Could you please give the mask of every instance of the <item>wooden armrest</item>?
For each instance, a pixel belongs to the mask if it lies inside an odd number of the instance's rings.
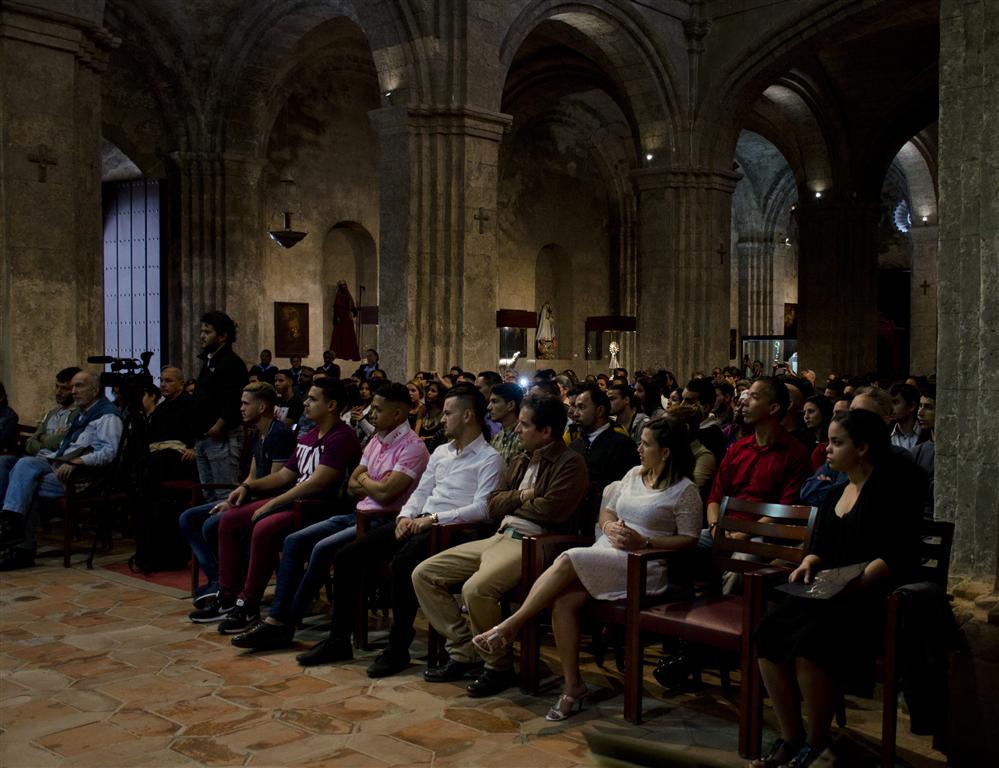
[[[359,538],[369,530],[371,523],[375,521],[394,518],[398,513],[393,510],[356,510],[356,523],[357,537]]]
[[[475,523],[439,523],[432,526],[430,530],[430,554],[436,554],[452,547],[454,535],[458,533],[470,533],[476,538],[480,538],[491,531],[495,531],[495,523],[490,521]]]
[[[535,536],[525,536],[522,540],[522,580],[524,584],[531,585],[554,559],[553,552],[559,554],[574,546],[586,546],[592,543],[592,539],[575,534],[542,534]]]

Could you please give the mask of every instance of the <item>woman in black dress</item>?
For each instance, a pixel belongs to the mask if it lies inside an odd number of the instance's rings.
[[[765,757],[752,763],[753,768],[801,768],[811,764],[828,744],[836,693],[842,682],[869,677],[878,650],[883,644],[884,598],[895,587],[910,580],[918,565],[920,511],[906,480],[905,458],[891,454],[887,425],[878,415],[866,410],[854,410],[835,416],[829,428],[828,460],[833,469],[847,473],[848,483],[832,489],[819,511],[810,551],[788,581],[810,583],[820,570],[867,562],[861,578],[830,600],[788,597],[763,617],[756,634],[760,669],[780,724],[781,736]],[[807,718],[807,730],[799,706],[799,689]]]

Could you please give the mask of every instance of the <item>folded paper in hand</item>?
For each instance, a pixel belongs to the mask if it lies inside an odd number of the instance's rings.
[[[814,577],[810,584],[800,583],[788,583],[779,586],[775,589],[794,596],[815,599],[829,599],[840,593],[850,584],[860,578],[869,563],[863,562],[837,568],[821,570]]]

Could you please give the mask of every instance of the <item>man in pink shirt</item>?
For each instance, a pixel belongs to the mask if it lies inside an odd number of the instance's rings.
[[[411,399],[407,387],[396,382],[380,386],[373,398],[370,417],[376,428],[376,435],[366,446],[360,462],[350,477],[348,490],[358,501],[357,510],[379,510],[387,513],[376,525],[391,521],[409,498],[428,464],[429,454],[422,441],[408,425],[408,416]],[[289,535],[285,540],[274,597],[266,618],[233,638],[232,643],[236,647],[260,650],[290,647],[299,620],[328,576],[333,558],[339,549],[356,539],[356,516],[354,512],[335,516]]]

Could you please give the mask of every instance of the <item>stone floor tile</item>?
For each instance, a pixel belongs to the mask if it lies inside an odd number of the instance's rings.
[[[50,700],[44,695],[32,699],[15,708],[0,710],[0,726],[4,733],[4,741],[28,741],[54,732],[103,720],[107,717],[106,713],[82,712],[62,703]]]
[[[22,740],[11,738],[5,735],[0,741],[0,766],[35,768],[46,768],[50,766],[59,766],[63,761],[60,756],[34,744]]]
[[[275,748],[301,739],[304,735],[302,731],[281,721],[273,720],[264,721],[260,720],[247,727],[232,731],[215,737],[217,743],[230,747],[233,751],[256,752]]]
[[[433,719],[413,724],[392,734],[397,738],[430,750],[440,757],[449,755],[466,750],[473,745],[480,734],[476,730],[460,724],[441,719]]]
[[[51,733],[34,740],[37,744],[51,751],[67,757],[74,757],[97,748],[103,749],[113,744],[132,740],[131,734],[113,724],[106,722],[97,722]]]
[[[66,689],[51,696],[53,700],[67,704],[78,710],[88,712],[115,712],[121,705],[121,701],[98,692],[77,688]]]
[[[444,710],[442,717],[446,719],[475,729],[487,733],[520,733],[520,724],[515,721],[481,709],[466,707],[449,707]]]
[[[181,730],[181,725],[149,712],[137,709],[123,709],[114,714],[108,721],[138,737],[157,736],[174,736]],[[141,739],[135,743],[142,743]]]
[[[51,692],[67,688],[73,683],[73,679],[59,672],[50,669],[37,668],[33,669],[23,669],[12,672],[7,676],[10,681],[34,692]]]
[[[322,760],[329,759],[343,750],[348,737],[344,735],[320,735],[254,753],[249,759],[249,765],[271,768],[275,766],[301,766],[311,768]]]
[[[390,764],[346,747],[329,756],[310,763],[311,768],[383,768]]]
[[[348,736],[346,747],[383,761],[391,765],[408,766],[429,765],[435,754],[430,750],[416,746],[411,743],[381,734],[361,733]]]
[[[322,708],[325,713],[343,720],[354,723],[403,712],[403,708],[397,706],[389,702],[367,695],[358,695],[353,697],[344,699]]]
[[[334,717],[316,709],[282,709],[276,713],[276,718],[311,732],[325,734],[349,734],[353,729],[352,723]]]
[[[170,749],[189,758],[202,765],[241,765],[248,759],[245,752],[235,752],[225,745],[219,744],[211,737],[184,737],[176,740],[171,744]]]

